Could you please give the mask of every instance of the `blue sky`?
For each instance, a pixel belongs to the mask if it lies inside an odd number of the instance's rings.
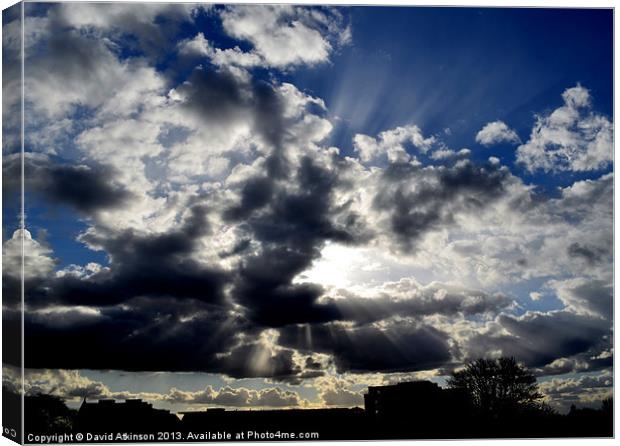
[[[93,4],[36,4],[27,4],[26,36],[27,178],[26,229],[32,270],[27,341],[38,353],[27,365],[35,377],[63,384],[54,388],[94,397],[132,393],[174,408],[193,408],[208,395],[215,405],[227,386],[255,392],[240,407],[280,404],[306,407],[361,404],[361,391],[368,385],[423,378],[443,383],[449,371],[478,356],[514,355],[544,380],[549,397],[561,408],[572,402],[594,405],[609,392],[613,290],[612,220],[613,182],[613,12],[609,9],[378,7],[304,7]],[[17,248],[16,208],[9,201],[3,209],[5,253]],[[100,355],[69,356],[52,348],[61,341],[73,348],[95,346]],[[5,144],[5,178],[12,178],[19,162]],[[16,56],[16,40],[3,41],[5,57]],[[17,22],[5,15],[4,34],[12,37]],[[568,394],[560,391],[569,379],[581,390]],[[5,268],[5,284],[12,285],[11,267]],[[20,106],[9,97],[4,109]]]
[[[475,144],[471,136],[487,121],[498,118],[508,121],[525,136],[531,127],[533,113],[558,104],[560,94],[567,86],[579,82],[589,86],[597,97],[596,107],[610,115],[612,104],[612,65],[611,14],[604,10],[581,10],[470,8],[450,9],[449,19],[445,8],[408,8],[400,9],[359,7],[348,10],[356,35],[353,44],[336,55],[332,64],[291,74],[290,79],[322,97],[330,108],[341,106],[345,117],[352,120],[350,133],[363,132],[371,134],[413,121],[430,132],[437,133],[448,127],[454,132],[445,139],[452,144],[469,146]],[[356,100],[369,111],[355,120]]]

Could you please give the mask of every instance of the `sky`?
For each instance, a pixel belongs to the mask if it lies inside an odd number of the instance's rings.
[[[19,76],[20,22],[14,10],[3,13],[3,296],[4,325],[19,324],[19,250],[22,237],[26,248],[25,344],[28,391],[58,394],[75,406],[83,399],[140,397],[175,411],[206,408],[349,407],[362,405],[365,387],[425,378],[443,384],[452,371],[479,357],[513,356],[536,374],[549,403],[563,411],[571,405],[595,406],[612,393],[613,257],[613,15],[610,9],[246,6],[187,4],[26,3],[24,28],[25,68],[25,231],[19,230]],[[10,386],[17,378],[17,352],[4,353],[3,383]]]

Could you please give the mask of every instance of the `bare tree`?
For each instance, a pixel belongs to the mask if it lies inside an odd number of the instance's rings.
[[[474,406],[483,413],[491,415],[500,415],[522,409],[540,407],[540,401],[543,396],[538,389],[535,376],[513,358],[503,357],[495,360],[489,359],[478,359],[467,364],[464,369],[454,372],[448,382],[449,388],[460,389],[468,393]]]

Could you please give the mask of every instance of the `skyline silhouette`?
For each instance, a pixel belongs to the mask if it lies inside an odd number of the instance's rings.
[[[90,441],[179,441],[264,440],[407,439],[502,438],[609,437],[613,435],[613,403],[608,401],[598,409],[572,407],[569,413],[561,415],[545,406],[525,406],[508,414],[478,412],[469,394],[457,389],[444,389],[429,381],[414,381],[385,386],[369,387],[365,397],[365,408],[229,410],[216,407],[174,414],[167,410],[157,409],[150,403],[137,399],[83,401],[78,410],[68,409],[58,397],[46,395],[26,396],[26,434],[32,439],[64,435],[64,442],[79,442],[78,433]]]

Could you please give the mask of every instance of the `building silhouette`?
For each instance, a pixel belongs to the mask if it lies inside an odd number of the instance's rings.
[[[374,436],[381,438],[437,438],[437,433],[446,438],[457,438],[466,434],[469,427],[469,416],[472,412],[470,399],[467,394],[459,390],[442,388],[438,385],[430,381],[413,381],[384,386],[370,386],[364,396],[366,419]],[[450,425],[446,426],[447,421]]]
[[[118,401],[111,399],[105,399],[94,402],[87,402],[85,398],[76,416],[75,425],[77,432],[105,433],[110,432],[153,432],[177,429],[181,425],[178,417],[167,410],[153,408],[152,404],[145,402],[140,399],[128,399],[124,401]]]
[[[364,396],[364,408],[287,409],[261,410],[230,410],[223,408],[210,408],[205,410],[182,412],[178,416],[167,410],[157,409],[147,402],[137,399],[129,399],[124,401],[104,400],[89,402],[84,400],[78,411],[67,415],[56,404],[52,405],[40,394],[25,407],[33,413],[40,409],[43,415],[62,415],[71,422],[66,427],[74,432],[108,433],[113,432],[143,433],[170,432],[184,432],[185,438],[191,441],[189,433],[231,434],[233,439],[240,433],[259,435],[264,432],[301,433],[317,433],[316,437],[241,438],[248,440],[305,440],[404,439],[514,438],[569,437],[604,437],[613,435],[613,419],[611,401],[600,410],[586,409],[574,409],[566,415],[540,410],[528,410],[506,417],[485,417],[475,410],[467,394],[460,390],[445,389],[430,381],[413,381],[384,386],[371,386]],[[225,437],[211,437],[204,440],[224,441]]]
[[[384,386],[369,386],[367,394],[364,395],[365,408],[366,414],[374,418],[398,418],[404,415],[408,417],[413,416],[428,417],[440,413],[453,412],[457,411],[461,413],[471,405],[467,394],[456,389],[443,389],[437,384],[430,381],[413,381]]]

